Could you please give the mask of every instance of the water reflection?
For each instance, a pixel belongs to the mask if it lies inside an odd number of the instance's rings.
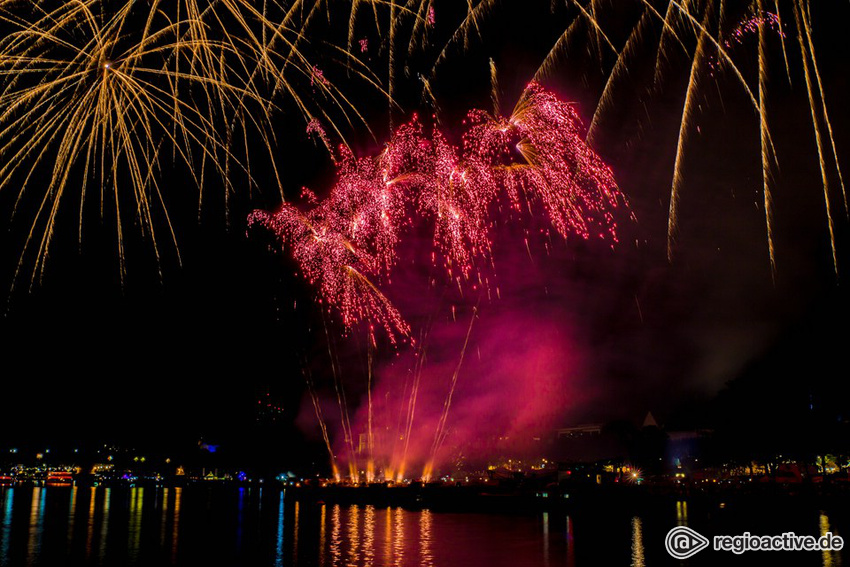
[[[349,546],[348,559],[349,563],[355,562],[359,557],[360,532],[359,517],[359,507],[355,505],[350,508],[348,520],[348,534]]]
[[[183,488],[181,487],[174,488],[175,496],[173,516],[171,562],[176,564],[177,558],[181,509]]]
[[[688,505],[687,501],[677,501],[676,505],[677,525],[682,526],[688,526]]]
[[[392,509],[388,507],[386,510],[384,517],[385,529],[384,554],[384,565],[390,565],[392,558],[392,543],[393,539],[392,528]]]
[[[364,520],[364,565],[369,566],[373,564],[375,556],[375,552],[374,548],[375,544],[375,539],[374,535],[375,527],[375,510],[374,506],[368,505],[365,507]]]
[[[331,517],[332,524],[330,550],[331,558],[331,565],[341,565],[341,518],[341,508],[339,504],[333,505],[332,518]]]
[[[11,536],[13,505],[15,489],[11,488],[5,490],[3,505],[3,515],[2,530],[0,530],[0,564],[6,565],[10,563],[9,558],[9,551]]]
[[[575,567],[575,551],[574,544],[573,521],[569,514],[566,518],[565,540],[566,544],[566,559],[567,567]]]
[[[400,508],[395,508],[394,517],[393,521],[394,525],[393,534],[393,558],[392,565],[402,565],[404,560],[405,543],[404,524],[404,516],[405,512]]]
[[[109,520],[112,488],[105,488],[103,496],[101,526],[99,546],[99,558],[101,563],[103,562],[106,552],[107,537],[109,525]]]
[[[320,526],[319,549],[319,564],[324,566],[325,562],[325,556],[326,530],[326,505],[322,503],[321,508]]]
[[[135,487],[131,489],[130,498],[130,508],[128,538],[128,554],[132,562],[138,558],[141,533],[141,517],[144,491],[144,487]]]
[[[841,563],[840,551],[836,551],[822,550],[823,567],[840,567]],[[824,536],[827,532],[831,532],[834,535],[840,535],[837,531],[831,528],[829,519],[825,512],[821,511],[819,517],[819,535]]]
[[[645,567],[645,559],[643,539],[643,535],[642,520],[636,516],[632,518],[632,532],[631,539],[632,543],[631,548],[631,567]]]
[[[160,525],[160,546],[163,547],[165,543],[166,535],[166,525],[168,509],[168,503],[169,489],[164,487],[162,494],[161,514]]]
[[[97,493],[94,489],[90,489],[89,503],[87,521],[86,544],[85,548],[86,550],[86,560],[88,561],[91,557],[93,542],[95,523],[96,497]]]
[[[667,562],[662,534],[674,524],[696,523],[698,530],[705,526],[716,533],[736,533],[742,517],[704,514],[702,507],[690,507],[683,501],[666,503],[662,510],[645,510],[637,514],[615,509],[598,514],[579,509],[567,515],[553,511],[513,515],[439,512],[367,505],[328,504],[298,501],[284,493],[266,490],[263,494],[225,487],[154,488],[141,486],[104,488],[19,487],[0,490],[0,565],[41,566],[68,565],[137,567],[143,565],[190,567],[198,565],[254,565],[260,567],[385,567],[396,566],[441,567],[521,565],[565,567],[623,564],[639,567]],[[767,533],[784,530],[813,534],[838,533],[848,519],[839,513],[811,509],[806,515],[796,511],[777,520],[771,512],[751,511],[752,529]],[[799,555],[801,566],[841,567],[842,551]],[[744,560],[729,556],[729,563]]]
[[[389,507],[379,511],[372,505],[355,505],[347,506],[335,504],[329,507],[327,517],[322,515],[318,518],[319,538],[318,564],[322,567],[358,567],[415,565],[422,567],[433,567],[441,564],[434,552],[439,547],[434,534],[435,514],[429,510],[415,511]],[[325,543],[324,530],[329,532]],[[456,544],[465,545],[460,538]],[[300,560],[296,554],[296,565]]]
[[[34,487],[32,494],[32,498],[30,507],[29,526],[26,565],[33,565],[37,558],[41,548],[41,541],[43,526],[44,504],[45,502],[46,490],[41,487]]]
[[[75,485],[71,490],[70,500],[68,510],[67,521],[68,525],[66,541],[66,544],[69,548],[73,540],[73,535],[75,524],[75,513],[78,488]]]
[[[284,532],[285,510],[284,506],[285,502],[284,497],[286,492],[280,491],[279,500],[277,527],[275,561],[275,567],[283,567],[284,547]]]
[[[296,500],[294,507],[294,513],[293,546],[293,564],[297,563],[298,551],[299,529],[300,507],[300,503]]]
[[[424,567],[433,567],[434,563],[431,549],[432,541],[432,513],[428,510],[423,510],[420,514],[420,553],[421,559],[420,564]]]

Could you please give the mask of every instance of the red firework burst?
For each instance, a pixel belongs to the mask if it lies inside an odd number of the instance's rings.
[[[473,280],[480,281],[480,269],[491,261],[493,219],[505,202],[518,217],[542,208],[557,235],[618,239],[612,211],[625,202],[610,168],[585,142],[581,121],[574,107],[535,83],[530,84],[510,117],[504,118],[473,109],[467,116],[461,149],[454,146],[436,129],[428,133],[415,115],[409,123],[398,128],[379,156],[358,158],[344,147],[335,158],[338,178],[325,199],[306,213],[287,203],[274,214],[256,210],[249,218],[249,225],[262,224],[276,234],[329,309],[337,309],[347,329],[364,320],[385,329],[391,341],[410,334],[408,323],[374,283],[389,275],[397,260],[398,244],[406,229],[420,218],[433,225],[433,262],[442,263],[448,277],[462,286]]]

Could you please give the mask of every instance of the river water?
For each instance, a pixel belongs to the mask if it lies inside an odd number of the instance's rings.
[[[704,534],[738,534],[747,531],[768,536],[795,530],[799,535],[850,534],[850,525],[844,508],[826,509],[804,503],[756,509],[724,505],[698,507],[686,501],[661,500],[636,512],[607,504],[604,509],[486,513],[452,513],[423,510],[300,501],[278,489],[192,486],[185,488],[89,488],[29,487],[0,488],[0,564],[4,567],[81,565],[150,566],[418,566],[429,567],[526,566],[568,567],[682,565],[817,565],[837,567],[845,561],[844,552],[750,552],[737,556],[730,552],[705,550],[685,562],[672,559],[664,549],[664,536],[675,525],[687,525]]]

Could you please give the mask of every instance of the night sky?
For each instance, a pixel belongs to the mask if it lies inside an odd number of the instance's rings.
[[[771,53],[769,108],[779,163],[774,189],[777,272],[771,276],[765,233],[757,123],[744,95],[728,75],[706,83],[689,138],[678,233],[672,263],[667,260],[667,211],[688,61],[672,58],[660,92],[646,93],[647,66],[639,58],[617,90],[593,146],[611,166],[637,220],[619,213],[620,243],[556,241],[548,254],[539,246],[530,255],[508,226],[496,231],[496,263],[503,299],[481,302],[455,408],[457,432],[480,411],[488,420],[552,427],[625,419],[638,422],[650,410],[663,422],[694,428],[716,419],[716,398],[730,383],[789,392],[786,399],[828,404],[838,414],[850,414],[846,383],[850,262],[847,218],[833,172],[830,179],[835,208],[838,275],[833,268],[815,143],[801,69],[792,63],[790,87],[776,53]],[[199,438],[237,442],[257,437],[256,400],[268,392],[284,407],[285,419],[274,435],[261,437],[276,450],[287,451],[316,436],[315,418],[305,389],[304,368],[309,368],[332,408],[326,342],[311,290],[295,273],[295,266],[262,230],[246,234],[246,216],[254,209],[274,210],[281,200],[267,167],[257,160],[258,189],[237,185],[226,212],[220,188],[210,180],[199,220],[196,188],[179,168],[166,174],[165,187],[180,246],[182,266],[167,241],[162,245],[161,278],[147,241],[128,229],[128,276],[119,283],[113,227],[92,212],[80,247],[73,204],[59,228],[44,277],[29,290],[28,274],[9,290],[27,227],[28,200],[12,219],[16,190],[9,186],[0,193],[0,287],[4,309],[0,324],[3,365],[0,393],[0,448],[18,444],[133,443],[152,446],[192,446]],[[491,12],[467,51],[451,47],[433,82],[442,128],[450,132],[470,107],[491,108],[488,58],[497,64],[503,111],[508,111],[563,27],[568,11],[548,17],[548,1],[539,9],[501,5]],[[426,381],[437,385],[455,367],[474,299],[445,297],[443,288],[426,285],[416,264],[400,262],[396,280],[387,292],[415,327],[434,317]],[[848,167],[848,45],[841,35],[850,7],[813,5],[816,46],[841,164]],[[274,118],[285,194],[295,200],[304,184],[323,196],[332,181],[332,168],[324,148],[306,135],[304,120],[285,104]],[[578,106],[587,123],[605,80],[579,35],[569,57],[543,84]],[[367,88],[328,67],[329,77],[350,89],[375,133],[375,141],[358,124],[347,131],[358,155],[373,155],[390,133],[386,105]],[[416,73],[429,68],[439,50],[432,47],[408,61],[408,79],[400,79],[395,124],[415,110],[427,116],[434,111],[421,98]],[[363,392],[364,340],[343,334],[337,325],[338,353],[345,366],[353,415]],[[377,393],[402,377],[410,361],[409,348],[381,345],[376,358]],[[446,43],[457,16],[438,6],[434,46]],[[736,47],[746,77],[754,84],[754,37]],[[786,397],[771,394],[758,411],[767,419],[781,419]],[[373,38],[372,63],[380,73],[382,56]],[[335,34],[334,23],[313,33]],[[457,322],[451,321],[451,305],[457,305]]]

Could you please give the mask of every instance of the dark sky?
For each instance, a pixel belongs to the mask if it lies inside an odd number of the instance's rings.
[[[531,336],[525,351],[509,354],[516,361],[541,347],[560,379],[563,408],[548,419],[552,425],[621,418],[640,419],[648,409],[666,419],[683,421],[692,408],[709,401],[730,381],[768,372],[779,387],[806,382],[824,385],[825,391],[845,393],[848,298],[848,221],[833,186],[840,275],[834,274],[810,115],[799,65],[792,66],[791,87],[771,51],[770,105],[779,162],[774,188],[777,273],[771,276],[765,235],[757,125],[742,93],[727,75],[705,85],[688,147],[678,233],[672,264],[666,257],[667,208],[687,66],[673,57],[662,91],[648,96],[640,63],[620,88],[594,147],[611,165],[638,221],[620,218],[621,243],[615,247],[577,242],[557,243],[551,255],[538,250],[531,262],[504,231],[496,249],[504,299],[483,304],[472,344],[499,357],[499,337]],[[59,230],[44,279],[27,292],[27,278],[7,294],[26,222],[8,217],[16,194],[11,186],[0,193],[4,234],[0,244],[0,286],[7,301],[0,328],[3,365],[0,395],[0,443],[106,440],[154,443],[251,430],[256,396],[269,391],[285,405],[290,420],[314,430],[305,411],[303,362],[321,370],[326,361],[311,295],[283,254],[269,252],[267,237],[245,234],[245,215],[255,208],[273,209],[280,200],[274,187],[238,192],[230,199],[228,227],[221,202],[210,198],[198,223],[196,191],[178,170],[165,182],[181,246],[182,267],[165,243],[160,280],[147,242],[128,236],[128,278],[120,286],[110,223],[93,217],[80,253],[72,213]],[[469,51],[450,50],[433,83],[447,130],[472,106],[489,107],[489,57],[496,61],[506,111],[556,36],[560,20],[529,9],[516,14],[503,5],[486,18],[482,42],[475,38]],[[838,41],[849,8],[844,5],[814,15],[819,60],[840,158],[845,159],[848,146],[846,41]],[[277,119],[285,191],[294,197],[306,183],[320,195],[327,190],[331,169],[322,149],[305,136],[303,120],[283,111]],[[424,288],[426,303],[410,303],[405,286],[417,287],[417,271],[401,265],[396,287],[387,292],[416,325],[435,312],[439,321],[433,342],[434,371],[456,360],[458,331],[466,331],[470,299],[457,302],[463,317],[452,324],[437,291]],[[578,106],[588,120],[602,84],[600,74],[580,47],[545,84]],[[475,378],[500,374],[479,357],[466,374],[466,399],[475,400],[497,386]],[[386,134],[386,113],[381,104],[352,84],[380,141]],[[399,90],[404,109],[419,109],[416,67],[434,59],[430,52],[411,62],[411,78]],[[378,354],[378,375],[388,381],[408,354],[387,349]],[[350,339],[340,339],[343,360],[362,360],[363,346]],[[356,128],[352,135],[358,153],[373,153],[377,144]],[[753,38],[735,48],[743,61],[753,61]],[[353,399],[362,391],[359,369],[351,370]],[[521,366],[510,380],[535,380],[533,371]],[[511,406],[495,403],[487,409],[510,418]],[[754,68],[742,66],[752,85]]]

